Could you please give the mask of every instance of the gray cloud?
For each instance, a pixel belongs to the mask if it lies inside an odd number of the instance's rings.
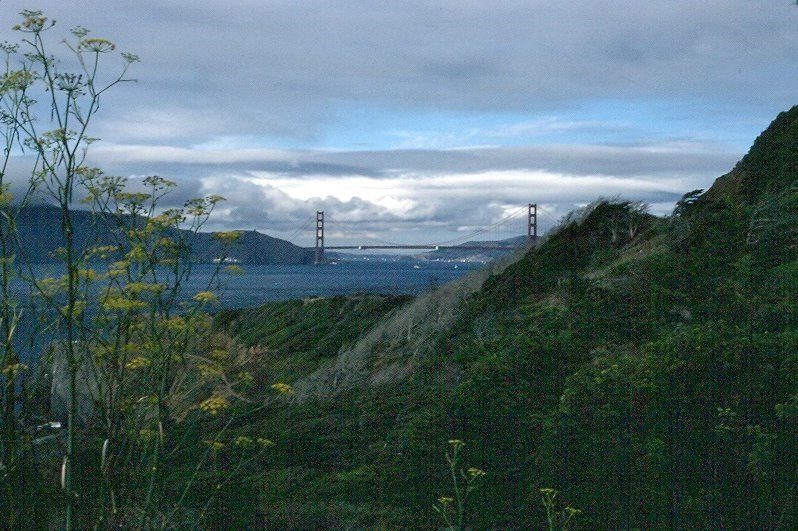
[[[177,181],[179,188],[165,203],[179,207],[187,198],[208,192],[227,196],[208,228],[253,228],[288,237],[320,208],[330,213],[341,238],[391,234],[397,238],[457,234],[494,221],[528,201],[541,202],[553,218],[597,197],[618,195],[650,202],[661,213],[686,190],[705,187],[737,161],[745,144],[776,115],[794,102],[798,76],[798,10],[790,1],[706,0],[699,2],[616,0],[580,3],[525,1],[420,0],[380,3],[357,1],[230,0],[226,2],[83,0],[79,9],[63,1],[43,0],[38,4],[57,21],[55,44],[72,26],[83,25],[143,58],[131,71],[139,83],[121,86],[106,96],[93,133],[105,140],[92,148],[91,159],[109,173],[137,177],[155,173]],[[394,121],[374,129],[381,138],[370,151],[335,143],[341,129],[379,121],[385,114]],[[412,120],[427,113],[465,117],[455,128]],[[618,108],[617,116],[587,116],[594,105]],[[22,0],[5,0],[0,6],[6,14],[28,7]],[[24,172],[20,163],[14,186],[22,187]],[[18,38],[2,27],[0,40]]]
[[[117,131],[123,138],[180,138],[182,142],[210,135],[253,133],[304,139],[319,138],[337,122],[335,107],[344,101],[362,106],[387,105],[393,108],[537,113],[570,109],[586,98],[700,99],[743,106],[750,115],[768,118],[794,100],[792,88],[798,80],[794,59],[798,50],[795,9],[791,3],[742,0],[648,3],[637,0],[612,0],[579,4],[536,1],[490,3],[463,1],[337,2],[232,0],[228,2],[85,0],[79,10],[66,3],[47,0],[39,4],[59,22],[60,32],[80,23],[116,40],[120,48],[140,54],[143,60],[133,71],[140,82],[108,98],[114,102],[102,132],[105,138]],[[6,13],[26,6],[19,0],[4,2]]]

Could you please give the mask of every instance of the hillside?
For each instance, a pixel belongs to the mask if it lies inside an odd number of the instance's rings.
[[[63,237],[60,225],[60,212],[55,206],[39,205],[23,209],[17,222],[17,228],[24,255],[28,261],[35,263],[46,263],[55,261],[53,254],[56,249],[64,245]],[[244,264],[304,264],[313,262],[313,252],[294,245],[289,242],[253,231],[246,231],[231,250],[231,257]],[[75,227],[76,246],[82,250],[92,245],[112,245],[117,241],[103,223],[96,223],[90,211],[74,210],[72,214]],[[198,233],[193,239],[191,254],[196,261],[207,264],[221,255],[221,243],[210,233]]]
[[[417,299],[361,332],[356,330],[336,354],[294,381],[297,400],[267,408],[245,428],[278,435],[276,450],[253,479],[260,503],[240,518],[260,518],[277,527],[433,527],[441,523],[430,505],[452,490],[443,456],[449,439],[463,439],[465,464],[488,471],[468,500],[467,521],[476,528],[543,528],[546,516],[540,501],[540,487],[558,489],[558,500],[582,511],[572,520],[579,528],[793,528],[797,526],[798,412],[798,188],[794,168],[798,166],[798,107],[780,115],[734,169],[705,193],[688,193],[669,218],[652,218],[629,203],[599,201],[574,214],[536,248],[505,268]],[[222,327],[231,338],[258,345],[258,336],[244,332],[245,311]],[[264,359],[259,372],[267,379],[273,365],[300,367],[301,353],[286,352],[278,361]]]
[[[481,262],[487,262],[507,256],[513,253],[513,251],[501,250],[473,250],[465,249],[461,250],[456,249],[441,249],[431,251],[418,255],[418,259],[429,260],[452,261]],[[475,246],[489,246],[523,248],[527,243],[527,236],[518,236],[496,241],[470,241],[460,244],[464,247]]]

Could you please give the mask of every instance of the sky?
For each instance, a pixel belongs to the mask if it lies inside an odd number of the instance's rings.
[[[798,7],[793,0],[697,0],[489,1],[130,0],[0,0],[0,40],[19,41],[19,34],[10,30],[22,9],[40,9],[57,23],[48,33],[54,55],[66,57],[60,41],[77,25],[141,58],[128,72],[137,82],[117,86],[104,95],[90,134],[102,140],[92,145],[89,160],[109,174],[127,176],[134,187],[146,175],[159,175],[179,183],[164,205],[179,205],[188,198],[215,193],[226,197],[205,227],[210,230],[253,229],[312,247],[316,210],[326,211],[326,244],[439,243],[465,238],[534,202],[540,206],[540,230],[550,227],[569,211],[601,197],[645,201],[653,214],[667,214],[683,193],[710,186],[714,179],[730,170],[777,114],[798,102]],[[119,57],[104,57],[106,72],[115,72],[123,63]],[[526,233],[524,223],[515,223],[517,234]]]

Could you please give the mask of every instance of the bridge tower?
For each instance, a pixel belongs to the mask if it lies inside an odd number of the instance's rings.
[[[528,204],[528,226],[527,243],[533,243],[537,238],[537,204]]]
[[[316,229],[315,252],[315,257],[314,264],[322,264],[324,257],[324,211],[316,211]]]

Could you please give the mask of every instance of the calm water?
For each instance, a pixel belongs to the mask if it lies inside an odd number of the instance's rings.
[[[471,271],[482,268],[483,264],[465,263],[398,261],[341,261],[336,264],[291,266],[243,265],[244,273],[239,275],[222,273],[210,287],[219,297],[220,301],[216,308],[238,308],[258,306],[270,301],[285,300],[317,296],[330,296],[360,293],[399,294],[419,294],[456,279]],[[17,331],[18,348],[24,363],[32,362],[43,345],[53,338],[53,331],[43,332],[35,327],[32,319],[36,311],[25,302],[31,300],[27,287],[17,282],[14,295],[25,309]],[[207,290],[216,266],[210,265],[195,265],[184,291],[186,299],[191,298],[195,293]],[[41,265],[34,268],[34,273],[39,277],[60,275],[58,266]]]
[[[481,264],[428,262],[415,262],[341,261],[334,265],[268,266],[244,266],[244,275],[221,274],[217,292],[220,297],[220,306],[228,308],[257,306],[269,301],[294,299],[315,296],[332,296],[367,292],[385,294],[418,294],[456,279],[471,271],[485,266]],[[195,267],[187,291],[192,293],[204,289],[213,270],[213,266],[205,265]]]

